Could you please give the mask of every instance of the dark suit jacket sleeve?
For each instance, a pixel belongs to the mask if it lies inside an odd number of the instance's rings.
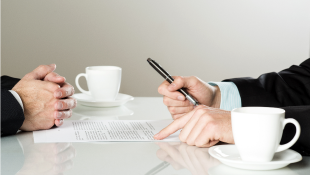
[[[11,90],[20,80],[21,79],[11,77],[4,75],[5,76],[1,76],[1,89]]]
[[[238,88],[241,98],[242,106],[255,106],[278,107],[285,109],[286,113],[286,118],[293,118],[297,120],[301,126],[301,134],[299,139],[292,148],[304,155],[310,155],[310,59],[308,59],[298,66],[294,65],[289,68],[279,72],[278,73],[274,72],[264,74],[256,79],[247,77],[243,78],[238,78],[223,80],[229,82],[234,82]],[[290,141],[295,133],[295,127],[289,124],[285,128],[282,138],[282,143]]]
[[[5,76],[2,76],[1,79],[1,136],[11,135],[16,133],[23,123],[24,119],[24,114],[22,108],[18,102],[12,94],[8,90],[12,89],[13,86],[20,80],[18,79],[17,79]]]

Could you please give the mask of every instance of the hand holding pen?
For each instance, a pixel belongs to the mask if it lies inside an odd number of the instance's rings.
[[[218,86],[212,86],[196,77],[192,76],[188,77],[176,76],[172,76],[173,80],[170,85],[169,78],[161,84],[158,89],[158,92],[164,96],[164,103],[168,108],[173,118],[176,119],[193,110],[195,105],[189,101],[191,100],[186,100],[185,95],[178,90],[182,88],[194,99],[197,103],[216,108],[220,108],[221,94]],[[164,71],[159,71],[155,69],[158,72],[164,77],[165,75]],[[151,59],[147,61],[150,63]]]

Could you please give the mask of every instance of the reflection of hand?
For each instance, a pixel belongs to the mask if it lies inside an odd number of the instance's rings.
[[[162,130],[154,136],[155,139],[160,140],[165,138],[174,133],[180,129],[182,129],[181,133],[180,133],[179,137],[182,142],[186,142],[189,145],[195,145],[199,147],[210,147],[214,145],[220,141],[227,143],[234,143],[232,132],[231,119],[231,112],[215,108],[207,107],[201,105],[194,110],[174,121],[168,126]]]
[[[194,146],[188,146],[187,144],[183,143],[171,143],[159,142],[156,144],[158,144],[160,148],[157,152],[157,157],[162,160],[167,162],[170,163],[173,168],[179,170],[177,169],[185,168],[189,170],[193,175],[199,175],[208,174],[208,169],[220,163],[215,159],[208,154],[208,148],[198,148]]]
[[[70,98],[64,99],[59,99],[61,98],[69,96],[74,93],[72,86],[66,83],[65,82],[65,78],[60,76],[53,72],[55,69],[55,65],[54,64],[50,65],[46,65],[40,66],[31,72],[26,75],[11,89],[18,93],[23,102],[25,119],[23,124],[20,129],[26,131],[30,131],[42,129],[47,129],[51,128],[54,124],[58,126],[62,125],[62,119],[71,117],[72,113],[71,109],[75,107],[76,103],[75,99]]]
[[[170,85],[166,80],[159,86],[158,91],[160,94],[165,95],[163,99],[164,103],[168,108],[173,118],[176,119],[193,110],[194,106],[179,92],[177,90],[181,88],[185,88],[188,92],[190,94],[201,104],[208,106],[219,108],[220,104],[221,94],[218,86],[212,86],[204,82],[198,78],[193,76],[189,77],[174,76],[174,82]]]
[[[55,143],[37,144],[33,144],[33,142],[27,145],[27,143],[23,143],[23,141],[21,141],[23,147],[25,159],[24,164],[21,170],[16,175],[35,175],[48,174],[46,175],[53,174],[62,174],[66,170],[73,168],[73,161],[71,160],[75,155],[75,150],[71,143]]]

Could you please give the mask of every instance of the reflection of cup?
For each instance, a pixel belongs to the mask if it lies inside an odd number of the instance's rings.
[[[296,120],[292,119],[285,119],[285,110],[277,108],[261,107],[243,107],[232,110],[232,127],[234,140],[240,154],[242,161],[263,162],[267,162],[271,161],[273,157],[275,152],[279,152],[287,149],[293,145],[296,142],[300,135],[300,125]],[[287,123],[291,123],[295,125],[296,129],[296,133],[293,139],[288,143],[283,145],[279,145],[282,135],[284,127]]]
[[[107,101],[110,100],[115,100],[118,94],[120,86],[121,80],[121,74],[122,70],[120,67],[112,66],[93,66],[91,67],[86,67],[86,73],[87,74],[83,73],[78,74],[75,81],[78,88],[81,92],[92,96],[94,99],[99,100]],[[85,90],[81,88],[78,81],[81,76],[83,76],[86,78],[87,84],[89,91],[85,91]]]

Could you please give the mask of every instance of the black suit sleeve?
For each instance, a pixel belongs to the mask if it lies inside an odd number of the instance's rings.
[[[243,107],[250,106],[280,107],[286,110],[286,118],[293,118],[297,120],[301,126],[301,134],[299,139],[292,148],[304,155],[310,156],[310,59],[308,59],[298,66],[294,65],[289,68],[279,72],[280,73],[273,72],[264,74],[256,79],[247,77],[243,78],[237,78],[224,80],[224,81],[235,83],[240,93],[242,105]],[[293,125],[289,124],[285,127],[281,143],[289,142],[293,137],[295,133],[295,129]]]
[[[20,80],[21,79],[11,77],[4,75],[5,76],[1,76],[1,89],[11,90]]]
[[[225,80],[223,81],[230,81],[235,83],[238,88],[241,98],[242,102],[242,106],[263,106],[278,107],[293,106],[310,105],[310,58],[309,58],[298,66],[294,65],[289,68],[282,71],[278,73],[274,72],[269,73],[261,75],[260,77],[256,79],[247,77],[243,78],[237,78]]]
[[[18,102],[12,94],[8,90],[12,89],[12,87],[20,80],[14,78],[8,77],[4,77],[6,78],[1,77],[1,136],[11,135],[16,133],[23,123],[24,119],[24,114],[22,108]]]
[[[292,107],[282,107],[286,112],[285,117],[288,118],[293,118],[299,122],[301,129],[301,133],[299,138],[297,142],[290,148],[297,151],[303,155],[304,156],[310,156],[310,106],[294,106]],[[296,130],[295,126],[292,124],[287,124],[284,129],[282,138],[281,143],[282,144],[288,143],[288,142],[292,140],[295,134]]]
[[[7,90],[2,90],[1,93],[1,136],[16,134],[19,129],[22,125],[24,120],[24,114],[22,108],[18,102],[12,94]]]

